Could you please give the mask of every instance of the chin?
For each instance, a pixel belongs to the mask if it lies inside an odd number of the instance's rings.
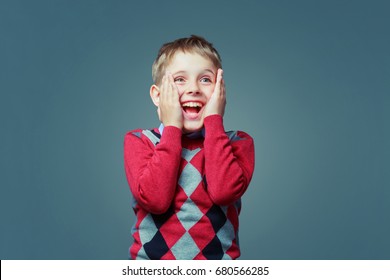
[[[202,120],[194,121],[188,121],[186,120],[184,121],[183,130],[184,133],[189,133],[196,132],[202,130],[203,126],[203,118]]]

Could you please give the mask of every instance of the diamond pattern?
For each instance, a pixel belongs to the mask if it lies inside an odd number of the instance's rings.
[[[232,260],[232,257],[228,254],[225,253],[222,257],[222,260]]]
[[[174,213],[173,207],[171,206],[168,210],[168,211],[160,215],[152,215],[154,222],[158,230]]]
[[[201,150],[200,148],[194,149],[196,150],[191,150],[184,148],[182,150],[182,158],[186,160],[188,162],[190,162],[195,155]]]
[[[239,250],[236,244],[237,240],[238,215],[240,207],[239,202],[236,206],[223,207],[213,204],[207,193],[207,183],[204,171],[204,157],[202,147],[194,149],[183,148],[179,172],[178,186],[173,203],[167,212],[161,215],[152,215],[140,208],[137,217],[142,220],[135,226],[133,234],[139,240],[137,250],[133,253],[136,259],[231,259],[239,256]],[[148,137],[154,145],[158,144],[160,137],[155,131],[145,131],[133,133],[137,137]],[[235,132],[228,134],[231,141],[237,141],[242,139]]]
[[[132,132],[134,133],[131,133],[139,138],[141,138],[141,132]]]
[[[188,199],[182,206],[180,210],[177,214],[177,216],[183,226],[187,231],[193,226],[202,218],[203,214],[195,204],[189,197]]]
[[[174,202],[175,209],[175,213],[177,213],[181,208],[183,204],[187,201],[188,197],[184,191],[183,188],[179,187],[178,186],[176,191],[175,198],[175,204]]]
[[[233,142],[241,140],[243,140],[246,138],[240,138],[242,137],[238,136],[237,131],[230,131],[226,133],[229,138],[230,141]]]
[[[229,220],[227,220],[221,229],[217,232],[217,236],[221,242],[223,248],[226,248],[226,251],[232,244],[233,239],[234,241],[235,235],[235,231],[233,226]]]
[[[162,256],[161,260],[173,260],[177,259],[175,257],[170,250],[163,256]]]
[[[204,215],[206,214],[213,205],[213,203],[210,199],[206,199],[204,198],[205,190],[204,186],[201,185],[197,187],[193,193],[191,194],[190,198],[195,202],[197,206]]]
[[[168,252],[169,248],[166,243],[160,231],[158,231],[154,236],[151,241],[147,243],[144,245],[144,249],[149,258],[153,260],[157,260],[159,259]]]
[[[207,260],[205,256],[201,253],[203,252],[201,252],[193,259],[196,260]]]
[[[153,219],[151,214],[148,214],[142,221],[139,226],[140,239],[142,244],[145,244],[151,241],[153,237],[157,232],[158,230],[154,223]]]
[[[202,180],[202,177],[196,168],[191,165],[193,164],[188,163],[183,170],[180,177],[178,182],[179,184],[183,189],[188,197],[189,197],[199,184]]]
[[[186,230],[182,225],[179,220],[177,215],[173,215],[159,230],[164,238],[166,243],[170,249],[180,238],[181,238],[186,231]]]
[[[213,205],[206,214],[206,215],[209,219],[214,229],[214,230],[216,234],[219,230],[225,223],[227,219],[227,218],[225,214],[219,206],[215,205]]]
[[[156,145],[159,143],[160,139],[160,138],[156,136],[153,132],[154,131],[147,130],[143,130],[142,133],[143,134],[150,139],[153,144]]]
[[[171,249],[172,252],[176,259],[193,259],[200,251],[190,234],[187,231],[183,236]]]
[[[207,259],[212,260],[221,260],[224,254],[221,243],[217,236],[215,236],[211,242],[202,250],[202,253]]]
[[[146,252],[145,253],[144,247],[141,247],[141,248],[138,252],[135,259],[138,260],[145,260],[149,259]]]
[[[194,239],[198,247],[202,250],[205,248],[214,237],[215,236],[215,232],[208,218],[204,215],[199,221],[199,222],[194,225],[189,231],[189,233]]]

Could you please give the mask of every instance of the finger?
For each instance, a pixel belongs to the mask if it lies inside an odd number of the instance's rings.
[[[170,83],[170,84],[174,84],[174,80],[173,76],[169,71],[167,76]]]
[[[220,83],[221,83],[221,82],[223,78],[223,70],[219,68],[217,74],[217,82]]]
[[[165,75],[164,75],[161,80],[160,93],[160,95],[163,91],[165,83]]]
[[[179,99],[179,91],[177,86],[174,80],[174,78],[172,74],[169,74],[168,78],[170,86],[172,92],[172,96],[175,101]]]
[[[162,79],[161,93],[162,97],[162,98],[164,101],[167,100],[167,95],[168,97],[167,90],[168,90],[167,83],[167,78],[165,74]]]
[[[221,95],[225,96],[226,94],[225,82],[223,78],[222,77],[221,84],[221,88],[220,86],[221,90]]]
[[[177,85],[175,83],[173,75],[169,73],[168,78],[167,76],[170,85],[172,88],[173,89],[177,89]]]
[[[167,73],[167,83],[169,87],[171,94],[174,89],[173,85],[174,83],[174,79],[171,73]]]
[[[223,77],[223,71],[222,69],[218,69],[217,74],[217,78],[216,82],[215,91],[216,92],[219,94],[221,91],[221,85]]]

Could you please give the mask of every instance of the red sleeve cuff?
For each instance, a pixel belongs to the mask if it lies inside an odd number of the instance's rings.
[[[181,147],[181,139],[182,133],[181,129],[178,128],[174,126],[165,126],[161,138],[161,143],[169,143],[173,145],[180,144]]]
[[[215,136],[223,134],[225,134],[223,123],[223,119],[221,115],[217,114],[212,115],[208,116],[204,119],[204,125],[207,136]]]

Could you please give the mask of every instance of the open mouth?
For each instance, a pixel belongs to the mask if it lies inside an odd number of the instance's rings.
[[[201,102],[193,101],[189,101],[181,104],[182,106],[183,112],[184,110],[185,115],[191,119],[196,118],[198,117],[199,113],[202,109],[203,108],[203,104]]]

